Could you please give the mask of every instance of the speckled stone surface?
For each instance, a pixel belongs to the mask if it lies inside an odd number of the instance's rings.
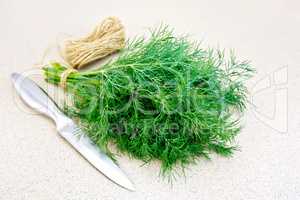
[[[0,96],[0,200],[94,200],[141,199],[145,200],[172,199],[207,200],[263,200],[297,200],[300,196],[300,161],[299,157],[300,147],[300,19],[300,2],[295,0],[199,1],[186,0],[182,1],[167,0],[163,1],[154,0],[150,1],[96,1],[69,1],[0,0]],[[46,87],[35,63],[39,62],[46,48],[52,47],[54,59],[56,39],[67,33],[78,37],[89,32],[98,21],[109,15],[119,16],[124,23],[128,36],[145,33],[147,28],[164,22],[172,26],[179,33],[190,33],[192,38],[203,41],[204,46],[234,49],[239,57],[251,60],[259,73],[248,83],[251,96],[249,109],[243,119],[245,126],[237,140],[242,149],[229,159],[216,156],[210,161],[200,160],[188,170],[185,177],[179,177],[172,185],[158,177],[159,163],[154,163],[141,167],[142,162],[120,155],[118,159],[120,166],[136,184],[136,192],[130,192],[119,187],[107,179],[82,158],[64,141],[56,134],[54,125],[51,121],[31,111],[16,97],[9,79],[12,72],[21,72],[27,74],[42,85]],[[49,87],[49,92],[58,100],[61,96],[55,88]]]

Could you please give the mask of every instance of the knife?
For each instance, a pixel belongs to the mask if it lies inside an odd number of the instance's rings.
[[[23,100],[26,103],[32,108],[49,117],[55,122],[57,129],[58,133],[67,141],[88,161],[98,170],[111,180],[121,186],[132,191],[136,190],[135,189],[132,183],[116,164],[103,152],[87,137],[73,121],[62,112],[54,102],[47,94],[47,93],[34,82],[18,73],[13,73],[11,77],[13,84],[17,92]]]

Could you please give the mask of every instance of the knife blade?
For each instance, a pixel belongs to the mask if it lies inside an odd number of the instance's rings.
[[[47,116],[51,118],[55,122],[57,129],[58,133],[67,141],[88,161],[98,170],[104,174],[108,178],[119,185],[134,192],[135,189],[133,184],[127,177],[121,169],[103,152],[88,138],[73,121],[62,112],[51,98],[47,94],[47,93],[34,82],[18,73],[13,73],[11,77],[13,84],[17,92],[25,103],[34,109]]]

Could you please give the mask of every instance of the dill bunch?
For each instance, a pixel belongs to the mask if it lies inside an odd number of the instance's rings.
[[[199,44],[192,42],[185,36],[176,37],[170,28],[164,26],[151,31],[151,36],[147,39],[140,37],[128,41],[126,46],[121,52],[119,57],[111,60],[98,69],[90,71],[71,73],[67,79],[67,91],[71,95],[72,105],[65,108],[66,113],[79,121],[80,125],[91,139],[103,150],[110,154],[109,143],[114,143],[120,151],[147,162],[154,160],[160,160],[163,173],[169,172],[178,164],[183,167],[201,157],[209,158],[210,153],[214,152],[223,156],[230,156],[236,148],[233,140],[241,128],[237,114],[244,111],[247,99],[247,92],[244,82],[253,75],[254,70],[247,61],[238,62],[232,52],[228,58],[224,56],[224,51],[201,48]],[[59,85],[61,73],[67,68],[57,63],[43,68],[46,81]]]

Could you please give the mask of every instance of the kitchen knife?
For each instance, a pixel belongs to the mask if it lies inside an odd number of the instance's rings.
[[[20,96],[29,106],[43,114],[51,118],[56,124],[58,133],[66,140],[87,160],[97,169],[101,172],[107,177],[119,185],[130,190],[135,190],[132,183],[116,164],[91,141],[80,129],[71,119],[64,114],[62,112],[44,90],[39,87],[36,83],[29,79],[17,73],[13,73],[11,77],[14,86],[17,92]]]

